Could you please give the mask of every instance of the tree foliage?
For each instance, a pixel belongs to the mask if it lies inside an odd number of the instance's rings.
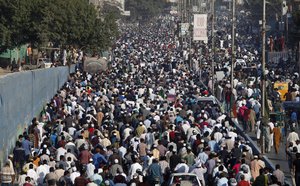
[[[34,47],[42,46],[49,42],[55,43],[57,45],[70,45],[89,48],[100,49],[104,50],[111,45],[107,38],[117,37],[117,33],[116,16],[109,11],[106,11],[101,18],[93,5],[89,4],[87,0],[6,0],[0,0],[0,51],[3,50],[16,47],[30,42]]]
[[[293,12],[293,20],[296,25],[296,26],[300,27],[300,10],[297,10]]]
[[[166,6],[166,1],[162,0],[127,0],[125,4],[125,9],[130,11],[132,20],[133,19],[135,19],[148,18],[157,15],[163,11],[165,4]]]

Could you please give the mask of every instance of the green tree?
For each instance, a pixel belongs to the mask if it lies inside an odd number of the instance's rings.
[[[300,10],[297,10],[293,12],[293,20],[296,26],[300,27]]]
[[[167,3],[163,0],[150,0],[152,1],[146,0],[127,0],[125,5],[125,9],[130,11],[131,13],[131,18],[133,19],[146,18],[151,17],[157,15],[162,12],[164,7],[166,4]]]
[[[117,27],[116,22],[117,16],[116,11],[112,12],[107,12],[103,14],[103,20],[98,19],[98,14],[96,9],[93,5],[89,4],[87,0],[46,0],[0,0],[0,39],[1,45],[0,50],[4,50],[9,48],[13,48],[30,42],[34,47],[43,46],[50,41],[59,45],[71,45],[81,47],[100,48],[95,46],[96,42],[101,47],[107,47],[111,44],[109,39],[116,36],[117,32]],[[95,31],[102,32],[95,34]],[[101,40],[104,42],[100,44]]]

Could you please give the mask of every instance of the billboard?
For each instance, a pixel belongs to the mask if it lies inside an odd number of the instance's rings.
[[[196,41],[202,41],[207,42],[208,39],[207,34],[207,14],[194,14],[194,23],[193,36],[193,40]]]

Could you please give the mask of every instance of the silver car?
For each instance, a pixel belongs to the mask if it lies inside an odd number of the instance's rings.
[[[188,173],[173,173],[170,178],[170,179],[168,183],[170,183],[167,185],[172,186],[201,186],[201,183],[196,174]]]

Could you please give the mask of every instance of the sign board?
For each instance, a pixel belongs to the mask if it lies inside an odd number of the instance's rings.
[[[192,8],[193,12],[198,12],[198,6],[193,6]]]
[[[208,39],[207,34],[207,14],[194,14],[194,19],[193,40],[196,41],[202,41],[207,42]]]
[[[182,23],[180,24],[181,28],[181,36],[184,36],[188,34],[189,28],[189,23]]]
[[[286,15],[288,11],[287,1],[285,0],[282,2],[282,15]]]

